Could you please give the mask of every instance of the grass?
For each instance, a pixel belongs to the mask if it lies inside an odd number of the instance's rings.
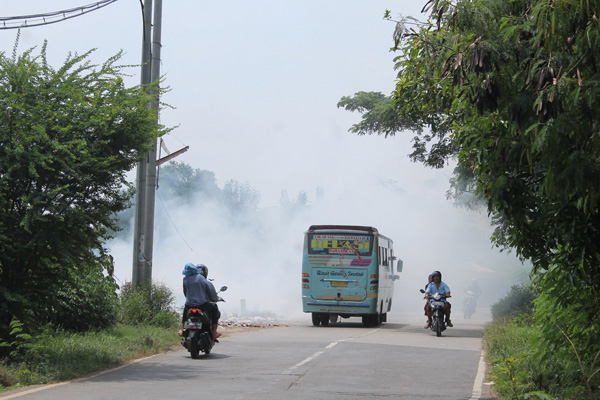
[[[163,352],[171,349],[179,343],[179,338],[175,329],[162,328],[150,326],[138,326],[119,325],[107,330],[94,332],[71,334],[66,332],[48,333],[34,338],[27,345],[26,356],[18,363],[0,362],[0,391],[35,384],[45,384],[72,379],[109,368],[118,366],[134,359]]]
[[[501,319],[488,324],[485,329],[484,338],[488,360],[491,366],[490,374],[495,384],[494,388],[500,400],[508,399],[583,400],[596,399],[600,375],[600,370],[595,377],[592,373],[598,369],[597,360],[584,360],[585,370],[589,371],[587,375],[590,379],[590,389],[586,391],[586,387],[582,383],[582,377],[580,367],[577,363],[577,359],[567,340],[551,348],[543,340],[541,331],[530,318]]]

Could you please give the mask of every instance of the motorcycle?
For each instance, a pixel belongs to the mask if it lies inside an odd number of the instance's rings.
[[[444,322],[444,317],[445,313],[444,311],[445,301],[448,296],[438,293],[436,293],[430,296],[434,300],[429,302],[431,311],[432,321],[430,325],[430,329],[435,332],[437,337],[440,337],[442,332],[446,330],[446,325]],[[419,292],[426,293],[422,288]]]
[[[188,310],[182,333],[182,346],[186,348],[190,353],[192,358],[195,359],[199,358],[200,351],[207,355],[209,355],[214,345],[218,340],[213,336],[212,327],[213,324],[208,314],[198,307],[193,307]],[[227,290],[226,285],[220,288],[219,293]],[[224,301],[221,297],[218,301]]]
[[[470,319],[470,318],[474,313],[475,315],[476,303],[477,297],[475,292],[470,290],[466,290],[466,296],[463,303],[463,308],[464,318],[466,319]]]

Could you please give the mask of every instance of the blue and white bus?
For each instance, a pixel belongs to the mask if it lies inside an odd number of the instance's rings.
[[[312,313],[312,324],[326,326],[330,321],[337,318],[362,317],[362,323],[366,326],[376,326],[387,320],[387,312],[391,311],[394,281],[400,277],[394,272],[401,272],[403,264],[401,260],[394,256],[392,240],[378,232],[376,228],[365,226],[335,225],[312,225],[304,235],[302,274],[302,290],[303,312]]]

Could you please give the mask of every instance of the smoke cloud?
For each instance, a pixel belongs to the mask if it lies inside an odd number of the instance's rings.
[[[314,179],[313,185],[310,178],[281,180],[287,187],[264,186],[269,198],[263,197],[258,209],[234,216],[226,212],[223,205],[199,195],[189,204],[165,200],[160,188],[157,193],[156,212],[157,225],[154,246],[153,280],[166,284],[175,293],[177,306],[182,307],[185,301],[181,287],[183,265],[188,262],[206,264],[216,287],[226,285],[230,289],[222,295],[227,301],[219,305],[224,316],[242,314],[244,301],[247,314],[275,316],[281,319],[310,321],[309,316],[302,313],[301,296],[301,270],[303,234],[311,224],[341,224],[373,226],[394,241],[395,255],[403,260],[404,268],[395,284],[393,310],[387,321],[422,314],[423,296],[417,291],[426,284],[428,274],[438,269],[452,290],[454,310],[460,311],[463,290],[475,278],[483,292],[478,305],[485,308],[505,295],[511,285],[520,283],[527,277],[528,269],[513,255],[494,248],[489,239],[492,232],[486,213],[469,211],[455,206],[445,198],[451,167],[440,170],[429,170],[398,155],[398,149],[408,152],[408,144],[400,144],[399,139],[363,138],[359,141],[345,133],[346,149],[338,156],[331,156],[328,163],[306,163],[306,169]],[[112,241],[109,245],[116,261],[116,275],[120,282],[131,280],[132,260],[132,239]],[[306,191],[306,205],[297,204],[297,194]],[[288,194],[289,202],[282,204],[282,189]]]

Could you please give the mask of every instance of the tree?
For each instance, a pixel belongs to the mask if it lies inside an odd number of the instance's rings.
[[[234,179],[227,181],[222,190],[225,203],[228,207],[231,213],[235,215],[248,213],[255,210],[260,200],[260,193],[247,183],[242,184]]]
[[[396,32],[394,49],[401,53],[396,59],[398,79],[391,103],[397,120],[410,121],[420,127],[429,129],[430,133],[418,135],[414,156],[433,166],[440,166],[448,157],[457,156],[460,172],[471,174],[477,191],[486,200],[488,209],[505,225],[494,238],[497,243],[513,248],[521,255],[532,260],[538,270],[560,265],[597,290],[600,282],[599,256],[600,222],[598,211],[600,196],[600,143],[597,138],[600,119],[598,115],[600,79],[597,72],[600,34],[596,2],[524,0],[506,2],[493,0],[462,1],[430,0],[423,9],[430,12],[429,20],[418,28],[403,29],[403,20]],[[372,106],[363,117],[362,124],[353,128],[365,133],[365,123],[377,108]],[[342,99],[340,106],[348,107],[350,101],[359,101],[363,93],[351,99]]]
[[[171,197],[178,198],[188,203],[192,198],[200,196],[204,199],[218,200],[222,194],[217,184],[214,172],[206,170],[195,169],[185,162],[178,162],[172,161],[161,168],[160,181],[161,187],[166,187]]]
[[[364,112],[362,121],[352,129],[359,134],[372,133],[391,135],[410,128],[411,122],[423,131],[416,130],[413,159],[434,167],[442,166],[449,157],[457,157],[458,163],[455,190],[472,189],[483,199],[497,226],[493,239],[498,246],[515,250],[518,255],[532,261],[539,290],[547,301],[580,317],[578,325],[592,324],[586,332],[587,340],[597,341],[600,317],[600,144],[599,136],[600,120],[600,76],[598,72],[600,45],[599,3],[589,1],[503,0],[429,0],[422,11],[430,13],[426,22],[409,28],[410,19],[398,21],[393,48],[400,55],[395,59],[399,77],[391,97],[374,96],[376,101],[368,102],[364,93],[341,99],[339,106]],[[572,303],[581,304],[576,313],[572,313]]]
[[[28,323],[35,318],[36,324],[59,321],[67,308],[68,299],[74,295],[79,301],[83,295],[77,290],[81,276],[102,280],[99,285],[105,287],[103,270],[107,267],[107,255],[103,244],[117,228],[114,215],[128,206],[133,189],[124,174],[134,166],[148,146],[163,130],[156,122],[156,111],[147,107],[153,96],[141,87],[125,88],[118,63],[120,53],[99,66],[91,64],[88,59],[91,51],[81,55],[69,55],[60,69],[53,69],[46,60],[46,42],[37,56],[31,49],[17,56],[16,46],[11,58],[0,52],[0,336],[4,336],[13,317]]]

